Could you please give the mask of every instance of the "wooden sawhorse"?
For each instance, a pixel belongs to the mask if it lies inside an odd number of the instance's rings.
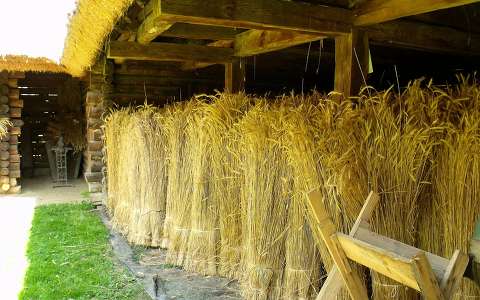
[[[314,227],[318,226],[318,230],[313,230],[325,244],[335,264],[329,274],[316,299],[321,300],[333,300],[344,284],[353,300],[368,300],[367,289],[357,273],[350,265],[350,260],[367,267],[396,281],[420,292],[427,300],[452,299],[468,264],[469,257],[457,249],[450,260],[421,250],[414,247],[372,232],[368,221],[379,201],[379,196],[372,192],[368,196],[362,209],[349,235],[337,232],[336,228],[329,216],[322,201],[322,197],[319,192],[315,191],[309,194],[308,201],[309,207],[316,224],[310,224]]]

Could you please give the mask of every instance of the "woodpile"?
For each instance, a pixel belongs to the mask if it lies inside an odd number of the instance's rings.
[[[21,128],[24,123],[21,119],[23,104],[23,100],[20,99],[20,93],[18,87],[18,80],[24,77],[23,73],[6,72],[2,71],[0,74],[0,119],[9,122],[8,131],[1,139],[0,146],[0,193],[19,193],[22,187],[18,185],[17,179],[21,177],[20,162],[20,156],[18,150],[18,137],[21,133]]]

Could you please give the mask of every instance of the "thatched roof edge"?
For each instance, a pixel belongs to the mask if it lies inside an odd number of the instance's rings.
[[[3,56],[0,56],[0,71],[17,72],[42,72],[61,73],[65,73],[67,72],[64,67],[60,65],[49,59],[42,57],[31,57],[20,55],[7,55]]]
[[[87,69],[93,65],[107,37],[112,31],[116,23],[132,4],[134,0],[79,0],[77,4],[76,10],[70,19],[67,36],[62,57],[61,62],[66,68],[68,72],[74,76],[82,76]]]

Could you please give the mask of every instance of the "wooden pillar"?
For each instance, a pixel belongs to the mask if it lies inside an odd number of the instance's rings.
[[[335,77],[334,90],[341,93],[346,97],[358,94],[362,86],[364,86],[368,74],[369,58],[369,46],[367,32],[355,29],[350,33],[345,35],[339,36],[335,38]]]
[[[106,169],[104,164],[103,133],[102,129],[103,123],[103,115],[111,105],[112,82],[113,72],[113,63],[105,59],[100,59],[92,69],[90,76],[89,88],[86,97],[86,101],[87,141],[87,146],[84,155],[84,176],[89,188],[89,192],[94,193],[104,192],[106,176]]]
[[[225,92],[237,93],[245,90],[245,64],[242,58],[237,58],[231,63],[225,64]]]

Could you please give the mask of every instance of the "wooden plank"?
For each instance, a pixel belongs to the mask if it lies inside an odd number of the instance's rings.
[[[367,229],[370,227],[368,222],[372,215],[375,209],[378,204],[380,198],[375,192],[370,192],[358,216],[356,221],[352,227],[349,234],[350,236],[355,237],[360,227]],[[315,300],[320,300],[335,299],[337,296],[340,290],[344,285],[339,272],[338,268],[335,264],[329,273],[326,280],[322,286],[321,290]]]
[[[182,44],[160,43],[152,43],[148,45],[142,45],[138,43],[130,42],[123,42],[114,41],[110,42],[107,56],[111,59],[123,58],[133,60],[166,61],[194,61],[214,63],[227,63],[232,61],[233,50],[228,48],[210,47],[206,46]]]
[[[339,242],[346,256],[350,259],[375,271],[416,290],[420,289],[417,283],[415,275],[411,267],[411,259],[386,250],[341,233],[337,233]]]
[[[475,54],[476,55],[480,54],[480,34],[471,33],[465,32],[450,28],[441,26],[430,25],[422,23],[403,20],[399,20],[371,26],[367,28],[368,36],[371,42],[376,44],[397,46],[402,47],[448,53],[453,53],[469,55]]]
[[[233,28],[216,26],[198,25],[191,24],[185,23],[176,23],[167,30],[162,33],[161,36],[172,37],[178,37],[188,39],[194,39],[217,40],[234,40],[237,34],[241,33],[241,30]]]
[[[231,63],[225,64],[225,92],[237,93],[245,90],[245,69],[246,67],[242,59],[236,59]]]
[[[322,197],[319,191],[314,191],[309,194],[308,201],[308,205],[313,218],[316,222],[316,224],[310,224],[314,227],[318,227],[318,230],[313,230],[314,233],[320,235],[321,240],[323,240],[333,260],[337,266],[340,274],[352,299],[355,300],[362,299],[367,300],[368,298],[366,287],[355,270],[351,268],[349,263],[342,248],[343,248],[336,232],[336,227],[330,219],[326,210],[322,202]]]
[[[439,287],[438,281],[433,273],[432,269],[424,252],[420,251],[413,259],[412,264],[412,269],[414,273],[421,291],[423,298],[429,300],[443,300],[444,298]]]
[[[469,262],[469,257],[465,254],[458,250],[456,250],[453,255],[446,269],[444,276],[441,281],[440,285],[443,295],[446,299],[452,299],[456,291],[460,284],[466,269]]]
[[[357,30],[353,30],[351,34],[335,37],[335,69],[334,90],[342,94],[346,97],[357,94],[360,90],[361,86],[365,84],[368,72],[369,50],[368,37],[364,31]]]
[[[355,14],[354,25],[359,26],[371,25],[400,18],[434,11],[479,2],[478,0],[423,0],[419,1],[401,0],[370,0],[364,1],[355,9]]]
[[[398,241],[378,234],[362,228],[360,228],[357,233],[356,238],[373,246],[379,248],[383,249],[390,252],[396,253],[404,257],[412,258],[418,253],[419,249],[409,245],[402,243]],[[443,278],[449,263],[448,259],[435,255],[431,253],[425,253],[433,270],[439,281]]]
[[[234,55],[238,57],[246,57],[260,54],[279,50],[309,42],[316,41],[325,38],[319,35],[304,34],[293,32],[280,31],[262,30],[256,30],[252,29],[244,32],[236,36],[234,44]]]
[[[304,32],[317,33],[333,36],[350,32],[353,19],[352,11],[346,9],[303,3],[273,0],[225,0],[209,1],[187,0],[151,0],[159,3],[155,6],[158,14],[164,22],[174,23],[179,22],[195,24],[221,26],[239,28],[274,30],[289,30]]]

